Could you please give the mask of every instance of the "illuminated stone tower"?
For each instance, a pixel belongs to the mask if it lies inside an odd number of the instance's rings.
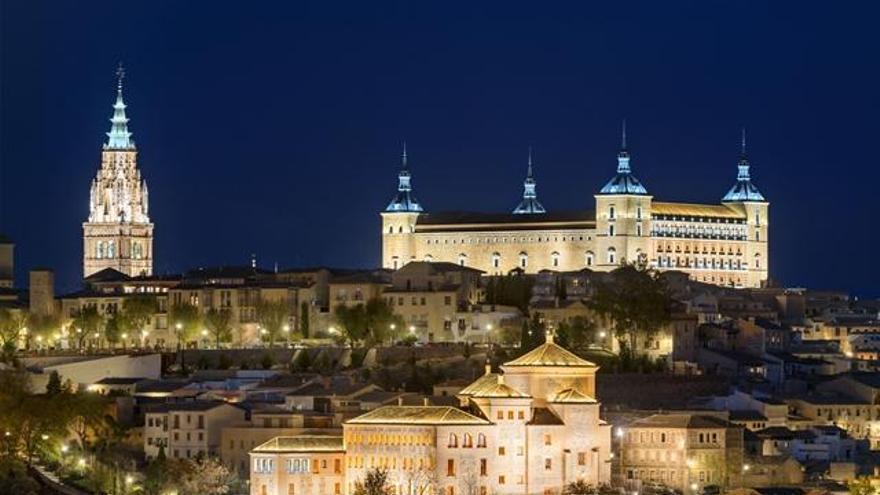
[[[650,242],[650,222],[652,198],[644,187],[632,173],[627,145],[626,124],[624,120],[622,127],[622,135],[621,148],[618,154],[618,162],[617,173],[600,191],[596,196],[596,265],[610,270],[619,265],[638,261],[648,262]]]
[[[127,126],[126,106],[123,100],[123,85],[124,71],[121,65],[117,71],[117,95],[107,141],[103,146],[101,167],[91,185],[88,220],[83,224],[83,272],[85,277],[110,267],[130,276],[151,275],[153,267],[153,225],[149,218],[147,185],[137,167],[137,151]]]
[[[412,193],[411,175],[408,164],[406,146],[404,142],[402,157],[402,167],[399,175],[398,192],[381,215],[382,219],[383,267],[395,270],[414,260],[416,251],[415,240],[415,228],[419,215],[424,210]]]
[[[722,202],[729,207],[736,209],[745,214],[746,220],[746,234],[744,255],[747,274],[745,285],[749,287],[759,287],[766,283],[769,277],[768,262],[769,203],[752,182],[750,174],[750,165],[746,148],[746,132],[743,128],[741,140],[741,151],[738,163],[738,174],[736,183],[723,198]]]

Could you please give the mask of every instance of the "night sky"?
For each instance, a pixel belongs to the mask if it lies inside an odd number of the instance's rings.
[[[771,203],[771,276],[784,285],[848,290],[861,295],[878,295],[877,149],[879,89],[877,3],[741,1],[551,2],[290,2],[72,1],[2,0],[0,6],[2,97],[0,104],[0,230],[17,241],[17,275],[23,286],[28,268],[45,265],[56,269],[58,292],[77,289],[81,272],[81,224],[87,216],[89,185],[96,172],[115,94],[115,67],[122,60],[127,70],[125,94],[142,172],[148,181],[155,236],[156,274],[215,264],[246,264],[255,252],[260,265],[374,267],[380,263],[379,212],[394,194],[402,140],[407,141],[415,192],[427,210],[510,211],[520,199],[528,146],[534,146],[539,198],[548,209],[593,209],[593,195],[615,171],[621,118],[626,118],[635,174],[658,200],[717,203],[735,180],[740,127],[747,126],[753,180]]]

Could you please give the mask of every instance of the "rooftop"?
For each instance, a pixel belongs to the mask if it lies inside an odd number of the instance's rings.
[[[488,425],[490,422],[459,409],[449,406],[384,406],[347,421],[347,424],[398,424],[421,425]]]
[[[655,202],[651,202],[651,211],[652,215],[662,215],[678,217],[699,217],[729,219],[745,219],[745,215],[725,205],[715,205],[695,204],[671,202]]]
[[[276,437],[269,441],[256,447],[252,452],[263,453],[290,453],[339,452],[344,452],[344,446],[343,437],[338,436],[302,435],[304,436]]]
[[[503,367],[534,367],[541,366],[564,367],[578,367],[599,368],[596,364],[581,358],[573,353],[554,343],[552,334],[548,334],[546,342],[529,352],[511,361],[504,363]]]
[[[634,421],[630,427],[649,428],[724,428],[729,424],[718,417],[690,414],[656,414]]]

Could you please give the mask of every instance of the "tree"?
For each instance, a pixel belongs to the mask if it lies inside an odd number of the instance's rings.
[[[55,338],[60,330],[62,322],[60,315],[54,313],[48,314],[44,314],[31,312],[27,314],[28,338],[32,337],[38,337],[45,341],[50,341]]]
[[[310,335],[310,321],[309,306],[307,302],[302,302],[300,306],[300,332],[304,339],[308,339]]]
[[[20,312],[14,312],[6,308],[0,308],[0,346],[5,348],[10,347],[14,349],[17,345],[17,342],[23,328],[27,327],[27,322],[26,315]]]
[[[108,319],[104,329],[104,334],[105,338],[111,346],[114,346],[125,338],[124,336],[130,331],[130,323],[123,313],[115,313]]]
[[[210,308],[205,316],[205,324],[211,334],[214,338],[216,343],[216,348],[219,349],[222,342],[227,342],[232,340],[232,314],[230,310],[225,308],[218,309],[216,308]]]
[[[105,322],[104,318],[98,311],[97,306],[90,305],[77,310],[74,315],[72,324],[76,338],[78,348],[82,349],[87,338],[97,333],[98,335],[102,331]]]
[[[124,299],[122,306],[122,310],[134,330],[141,332],[158,310],[158,303],[155,296],[142,294],[138,294]]]
[[[562,495],[594,495],[598,494],[598,490],[592,485],[581,479],[579,479],[568,484],[563,488]]]
[[[479,491],[480,480],[477,471],[475,464],[475,460],[471,459],[462,463],[461,467],[461,471],[457,477],[461,495],[478,495]]]
[[[850,495],[874,495],[876,492],[871,482],[871,478],[867,476],[862,476],[853,480],[848,483],[848,487]]]
[[[169,314],[169,323],[172,324],[177,336],[179,346],[191,340],[199,332],[202,322],[202,316],[195,305],[187,303],[179,303],[171,306]]]
[[[335,313],[335,319],[343,334],[348,341],[353,350],[356,347],[357,343],[364,340],[367,336],[366,313],[365,308],[363,304],[358,304],[352,307],[344,305],[337,306]]]
[[[610,321],[615,335],[621,347],[621,352],[637,353],[639,340],[648,340],[670,321],[670,299],[664,282],[657,272],[642,266],[628,265],[612,272],[609,280],[598,284],[589,305],[595,311]]]
[[[391,492],[391,487],[388,480],[388,471],[383,469],[375,468],[367,472],[363,481],[359,480],[355,482],[353,495],[389,495]]]
[[[257,302],[256,312],[257,319],[265,333],[264,334],[269,341],[270,347],[274,347],[276,341],[288,321],[289,315],[289,309],[286,301],[282,300],[273,301],[273,300],[261,299]]]
[[[236,483],[236,479],[230,472],[219,460],[207,457],[192,459],[187,459],[171,462],[170,477],[173,486],[177,487],[180,495],[226,495]]]
[[[60,375],[57,370],[53,370],[50,374],[46,387],[46,394],[49,396],[56,396],[60,394],[63,390]]]

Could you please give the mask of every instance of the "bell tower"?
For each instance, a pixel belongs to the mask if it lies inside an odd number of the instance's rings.
[[[124,69],[121,64],[117,70],[117,94],[107,142],[103,145],[101,167],[91,184],[88,219],[83,224],[83,276],[87,277],[104,269],[111,268],[130,276],[152,275],[153,263],[153,224],[149,219],[148,188],[137,166],[137,150],[127,126],[126,107],[123,98]]]

